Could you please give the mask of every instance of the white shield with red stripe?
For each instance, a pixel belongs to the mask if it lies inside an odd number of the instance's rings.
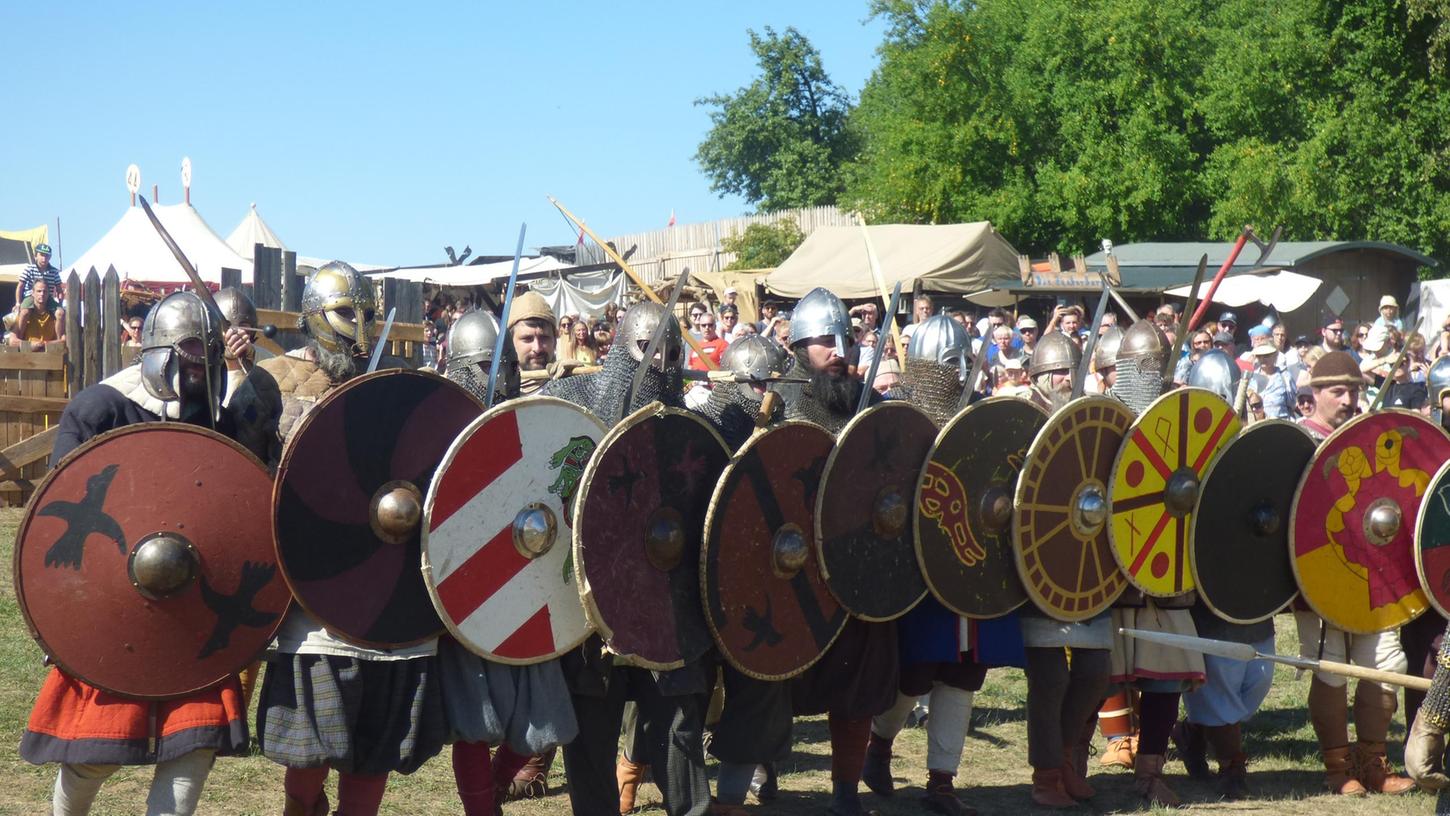
[[[436,609],[450,632],[467,648],[494,661],[518,665],[535,663],[555,657],[579,645],[590,633],[574,576],[570,547],[573,500],[585,465],[607,429],[586,410],[556,398],[532,397],[499,405],[477,419],[457,437],[435,474],[426,502],[422,542],[423,573]]]

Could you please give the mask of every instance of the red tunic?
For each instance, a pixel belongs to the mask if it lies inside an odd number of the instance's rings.
[[[167,761],[199,749],[215,749],[219,754],[240,753],[247,745],[246,713],[238,677],[232,676],[218,686],[181,698],[163,701],[145,701],[123,697],[95,688],[52,667],[38,695],[19,749],[22,757],[33,764],[56,762],[95,764],[152,764]]]

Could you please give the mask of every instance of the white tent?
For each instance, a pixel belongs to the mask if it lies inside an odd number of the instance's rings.
[[[190,280],[139,206],[131,206],[106,234],[75,261],[65,267],[65,274],[75,270],[83,277],[93,266],[101,275],[113,265],[122,279],[158,284],[186,284]],[[238,254],[219,237],[191,205],[183,203],[174,205],[154,205],[152,209],[205,282],[220,284],[222,268],[239,269],[244,284],[252,283],[252,263]]]
[[[483,285],[497,280],[507,280],[514,263],[510,260],[484,264],[440,266],[395,269],[371,274],[370,277],[399,279],[412,282],[429,283],[442,287]],[[551,256],[521,259],[519,271],[520,276],[548,272],[558,272],[568,270],[571,266]]]
[[[1275,272],[1229,275],[1224,278],[1213,296],[1214,302],[1237,308],[1255,302],[1272,307],[1280,313],[1294,311],[1304,304],[1319,288],[1321,281],[1317,278],[1285,270]],[[1186,298],[1192,288],[1190,284],[1169,289],[1164,293],[1170,296]],[[1206,297],[1212,285],[1212,280],[1205,280],[1199,285],[1198,300]]]
[[[226,239],[226,243],[241,256],[249,261],[254,260],[255,245],[259,243],[265,246],[286,251],[286,247],[257,211],[256,203],[252,203],[247,214]]]

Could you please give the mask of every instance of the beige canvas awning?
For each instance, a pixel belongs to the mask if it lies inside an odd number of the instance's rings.
[[[919,278],[925,291],[967,294],[1020,282],[1017,250],[987,222],[941,225],[877,225],[868,227],[886,288],[901,280],[907,289]],[[860,227],[822,227],[815,230],[789,258],[764,280],[768,291],[787,297],[800,297],[819,285],[846,299],[881,296],[881,292],[871,272],[865,240]]]

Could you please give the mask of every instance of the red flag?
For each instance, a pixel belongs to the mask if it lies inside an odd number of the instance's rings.
[[[672,208],[670,215],[668,220],[667,227],[673,227],[676,223],[676,218],[674,209]]]
[[[580,229],[577,239],[576,246],[584,246],[585,232],[584,227],[581,221]]]

